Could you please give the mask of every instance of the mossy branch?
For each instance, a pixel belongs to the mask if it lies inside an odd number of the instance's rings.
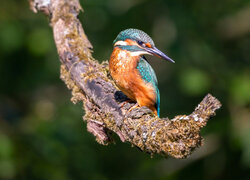
[[[221,105],[217,99],[209,94],[205,97],[192,114],[188,115],[180,115],[171,120],[164,118],[161,119],[155,116],[149,109],[144,107],[136,109],[128,113],[128,109],[135,104],[129,102],[121,108],[120,104],[126,98],[115,86],[109,74],[107,62],[100,64],[93,58],[91,52],[92,46],[87,37],[77,16],[82,9],[78,0],[30,0],[31,9],[35,12],[42,12],[50,18],[51,26],[53,30],[54,38],[61,63],[61,78],[72,91],[72,102],[82,101],[84,105],[85,115],[83,118],[87,123],[88,131],[94,135],[99,143],[106,144],[113,142],[111,134],[113,132],[119,135],[121,140],[130,142],[134,146],[139,147],[142,151],[150,153],[152,155],[157,153],[166,156],[170,155],[176,158],[184,158],[189,155],[202,144],[202,138],[200,135],[201,128],[205,126],[209,118],[215,114],[215,110],[219,109]]]

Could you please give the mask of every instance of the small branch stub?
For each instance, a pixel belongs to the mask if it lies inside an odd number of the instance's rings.
[[[135,109],[128,113],[128,109],[134,105],[134,103],[128,103],[124,106],[120,108],[120,103],[125,99],[124,95],[115,87],[114,83],[110,77],[107,62],[100,64],[94,60],[91,53],[92,46],[84,32],[81,24],[77,17],[78,13],[82,9],[78,0],[30,0],[31,9],[35,12],[41,12],[50,17],[56,46],[62,64],[61,69],[61,78],[72,91],[72,102],[82,101],[84,105],[85,114],[83,118],[86,122],[88,131],[94,135],[99,143],[106,145],[113,142],[111,134],[116,133],[123,142],[126,141],[146,152],[152,154],[161,154],[164,156],[172,156],[176,158],[184,158],[189,155],[202,144],[202,138],[200,135],[201,128],[205,126],[209,118],[215,115],[215,111],[221,107],[220,103],[213,95],[208,94],[197,107],[194,112],[189,115],[180,115],[170,120],[166,118],[161,119],[153,115],[151,111],[144,107]]]

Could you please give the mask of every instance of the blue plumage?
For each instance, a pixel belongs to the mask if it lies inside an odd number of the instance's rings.
[[[148,83],[152,84],[155,90],[156,96],[156,101],[155,108],[156,106],[158,116],[160,116],[160,95],[158,87],[158,83],[155,72],[154,71],[151,66],[147,61],[145,57],[141,57],[137,65],[137,69],[138,69],[143,80],[147,82]]]
[[[138,29],[129,28],[131,29],[127,29],[120,32],[116,38],[113,43],[118,42],[116,41],[121,41],[121,40],[123,41],[127,39],[131,39],[136,41],[140,40],[141,41],[150,43],[153,47],[154,45],[154,43],[150,36],[144,32]]]

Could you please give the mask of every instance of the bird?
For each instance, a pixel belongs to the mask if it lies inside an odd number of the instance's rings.
[[[160,117],[160,93],[158,87],[158,83],[156,75],[153,69],[146,59],[144,55],[146,54],[153,55],[168,61],[175,63],[172,59],[155,47],[154,42],[150,36],[143,31],[138,29],[129,28],[121,31],[113,42],[113,50],[110,57],[109,62],[109,68],[110,74],[116,85],[130,100],[136,102],[134,106],[129,109],[129,111],[135,108],[145,106],[152,110],[156,116]]]

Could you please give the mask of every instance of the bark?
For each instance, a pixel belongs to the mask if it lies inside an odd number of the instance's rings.
[[[208,120],[211,116],[215,115],[215,111],[221,107],[220,103],[216,98],[209,94],[207,95],[190,115],[180,115],[170,120],[167,118],[157,118],[147,107],[137,108],[129,112],[127,110],[135,104],[133,103],[127,103],[121,108],[121,103],[126,100],[126,96],[116,88],[112,79],[109,74],[108,63],[104,61],[101,65],[93,58],[91,53],[92,46],[87,37],[77,16],[82,9],[78,0],[30,0],[30,7],[35,12],[43,12],[50,20],[50,26],[52,27],[55,42],[61,63],[61,78],[72,92],[72,102],[82,101],[84,106],[85,114],[83,118],[86,122],[88,131],[93,134],[98,142],[105,145],[113,142],[112,133],[116,133],[124,143],[126,141],[139,148],[143,151],[152,154],[161,154],[164,156],[172,156],[176,158],[184,158],[189,155],[202,144],[202,138],[200,135],[200,129],[206,125]]]

